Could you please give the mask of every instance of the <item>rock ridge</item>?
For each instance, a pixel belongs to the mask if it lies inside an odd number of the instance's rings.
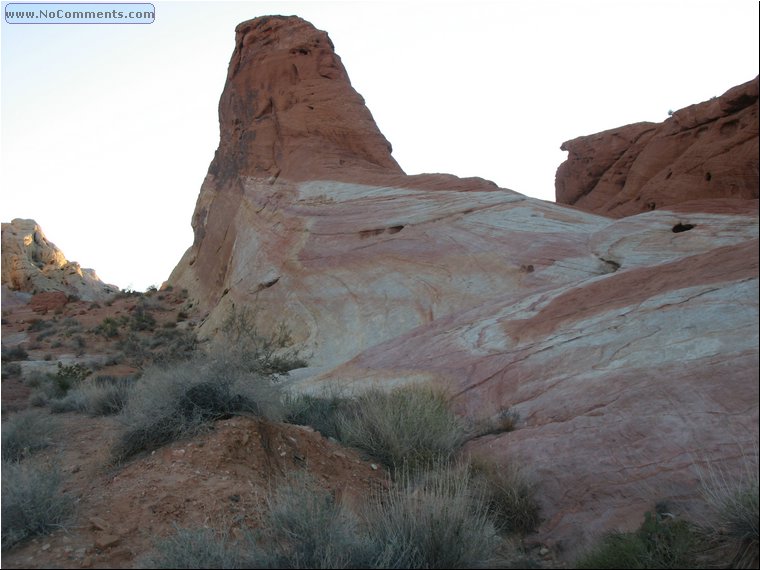
[[[62,251],[46,238],[41,228],[34,220],[17,218],[8,223],[2,223],[2,283],[4,290],[31,293],[40,293],[58,292],[91,301],[100,300],[118,291],[118,287],[103,283],[93,269],[82,268],[79,263],[67,260]]]
[[[568,158],[557,170],[555,189],[557,202],[578,207],[599,214],[617,218],[693,201],[703,202],[718,199],[757,200],[760,181],[758,172],[760,148],[758,141],[758,77],[746,83],[733,87],[719,97],[678,110],[662,123],[637,123],[564,142],[560,148],[568,152]],[[705,203],[703,210],[711,208],[711,203]]]

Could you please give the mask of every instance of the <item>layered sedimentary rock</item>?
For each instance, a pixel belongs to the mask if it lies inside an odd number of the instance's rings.
[[[79,263],[68,261],[61,250],[46,238],[40,227],[34,220],[15,219],[8,223],[2,223],[2,285],[10,291],[17,291],[33,293],[59,292],[77,297],[83,300],[100,300],[117,291],[117,287],[103,283],[93,269],[82,268]],[[50,303],[42,300],[37,304]]]
[[[591,212],[613,217],[623,217],[687,202],[720,199],[758,199],[760,152],[758,129],[758,77],[747,83],[734,87],[721,96],[677,111],[662,123],[638,123],[571,140],[562,144],[561,149],[568,152],[568,158],[558,169],[556,177],[556,198],[558,203],[572,205]],[[710,209],[707,203],[701,209]]]
[[[758,201],[715,199],[708,209],[694,202],[618,220],[529,198],[480,179],[460,179],[446,174],[404,176],[324,34],[298,18],[269,17],[241,23],[220,108],[221,143],[199,196],[193,222],[195,241],[168,281],[187,290],[208,316],[199,331],[210,338],[233,307],[253,307],[263,330],[284,321],[310,361],[310,367],[292,373],[294,390],[316,390],[333,383],[355,387],[429,381],[449,390],[458,409],[479,423],[510,407],[520,415],[517,431],[473,438],[468,449],[504,464],[520,460],[540,481],[544,521],[537,538],[561,543],[569,552],[610,528],[633,529],[658,500],[672,500],[682,512],[699,511],[696,467],[709,460],[735,471],[758,437]]]

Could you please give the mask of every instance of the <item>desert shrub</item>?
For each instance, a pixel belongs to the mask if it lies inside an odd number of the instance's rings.
[[[77,388],[70,391],[65,395],[60,398],[46,400],[42,405],[49,405],[51,413],[58,414],[58,413],[75,412],[85,412],[87,407],[87,399],[84,392],[81,388]]]
[[[33,453],[51,445],[53,435],[57,429],[57,422],[46,413],[40,410],[25,410],[13,415],[2,424],[2,461],[19,461]]]
[[[152,559],[152,566],[164,568],[240,567],[255,568],[465,568],[498,567],[505,562],[501,557],[504,546],[488,513],[488,508],[471,484],[468,467],[445,464],[435,464],[422,478],[414,479],[407,470],[397,478],[397,484],[372,495],[362,512],[356,513],[337,502],[330,493],[322,489],[307,475],[297,474],[279,483],[268,502],[268,513],[256,534],[249,532],[233,544],[225,534],[205,529],[192,531],[182,530],[159,544],[160,555]]]
[[[27,328],[27,331],[32,332],[37,332],[42,331],[53,326],[52,322],[37,318],[32,320]]]
[[[720,468],[710,466],[706,474],[702,474],[702,495],[712,514],[706,526],[713,537],[722,540],[728,540],[733,546],[729,548],[732,568],[754,568],[758,566],[758,520],[760,516],[759,497],[759,486],[758,451],[756,446],[753,453],[745,457],[744,469],[739,477],[730,477]]]
[[[64,398],[50,402],[50,409],[52,413],[72,412],[82,412],[94,417],[101,416],[109,416],[119,413],[126,405],[135,382],[133,378],[98,377],[70,391]]]
[[[106,338],[116,338],[119,334],[119,324],[116,319],[111,317],[107,317],[92,331],[103,336]]]
[[[341,395],[338,391],[333,389],[320,396],[304,394],[288,394],[285,399],[285,413],[284,420],[288,423],[299,425],[309,425],[326,437],[331,437],[337,440],[341,440],[341,426],[347,415],[354,405],[354,401]]]
[[[156,326],[156,320],[146,309],[144,305],[140,304],[135,307],[130,322],[130,328],[134,331],[153,331]]]
[[[113,299],[114,300],[124,299],[128,298],[137,297],[142,297],[144,293],[127,288],[125,288],[114,294]]]
[[[28,360],[28,354],[26,350],[21,346],[17,346],[12,348],[8,348],[4,346],[2,348],[2,361],[6,362],[15,361],[21,361]]]
[[[47,465],[23,463],[10,463],[3,460],[2,469],[2,548],[6,549],[29,537],[48,533],[62,526],[73,512],[73,502],[70,497],[60,494],[59,489],[61,481],[60,471],[54,465]]]
[[[506,466],[480,461],[471,464],[473,482],[479,489],[500,531],[510,533],[526,534],[536,530],[540,522],[540,507],[536,499],[536,484],[529,479],[520,469],[511,464]]]
[[[131,363],[139,366],[151,358],[151,353],[146,346],[142,343],[140,338],[135,333],[131,332],[121,339],[117,344],[118,349],[122,351],[124,355]]]
[[[38,408],[47,406],[49,402],[49,398],[41,391],[37,390],[31,393],[28,399],[29,406]]]
[[[174,534],[157,542],[156,547],[156,553],[146,558],[141,566],[146,568],[191,569],[217,568],[222,569],[254,568],[262,566],[250,560],[250,552],[255,549],[250,542],[247,549],[233,544],[227,533],[220,533],[208,528],[194,529],[176,528]]]
[[[627,533],[616,532],[606,535],[596,547],[588,551],[576,564],[576,568],[609,568],[632,569],[659,568],[698,568],[700,560],[698,553],[702,548],[700,544],[702,539],[697,529],[685,521],[676,519],[653,512],[646,512],[643,525],[635,532]]]
[[[269,515],[260,543],[267,546],[260,551],[259,562],[263,567],[275,568],[369,568],[374,554],[371,544],[358,528],[359,520],[354,514],[337,503],[331,494],[317,488],[313,481],[304,476],[295,476],[285,484],[281,484],[269,501]]]
[[[399,468],[403,466],[413,471],[423,468],[432,463],[451,458],[459,449],[465,440],[464,424],[451,410],[446,395],[427,387],[407,386],[387,392],[377,389],[372,389],[358,396],[340,424],[341,441],[364,451],[388,466]]]
[[[66,397],[70,389],[77,387],[91,372],[89,368],[81,364],[65,365],[59,362],[57,369],[55,374],[45,373],[38,371],[34,371],[27,375],[25,379],[25,384],[31,388],[35,389],[32,396],[37,405],[45,405],[45,402],[50,401],[59,400]]]
[[[368,536],[372,542],[374,555],[373,568],[468,568],[493,567],[500,563],[499,551],[504,546],[483,500],[472,488],[468,467],[441,463],[417,480],[407,473],[397,476],[397,483],[388,491],[377,495],[371,499],[365,513]]]
[[[258,327],[256,313],[246,307],[239,309],[233,307],[224,322],[221,330],[223,338],[222,343],[216,350],[221,354],[226,354],[227,358],[235,360],[251,372],[262,374],[284,374],[293,369],[306,366],[307,362],[302,358],[298,350],[293,347],[293,340],[287,328],[282,324],[270,334],[264,334]]]
[[[91,374],[91,370],[84,365],[78,363],[71,365],[64,365],[59,361],[57,368],[56,374],[52,377],[53,383],[56,388],[59,395],[55,397],[63,397],[70,389],[83,381],[87,376]]]
[[[2,364],[2,379],[11,378],[20,378],[22,374],[22,370],[21,365],[16,362],[11,362]]]
[[[501,410],[494,416],[478,422],[469,427],[468,431],[472,437],[480,437],[486,435],[510,432],[514,430],[520,418],[519,412],[510,408],[506,408]]]
[[[188,330],[181,330],[173,328],[164,328],[156,331],[150,344],[151,350],[151,358],[154,363],[167,364],[178,361],[187,360],[193,357],[197,348],[197,339],[194,333]]]
[[[237,362],[210,357],[202,357],[179,363],[169,368],[154,367],[145,373],[135,385],[121,417],[126,429],[113,450],[114,459],[121,461],[143,451],[150,451],[177,439],[191,435],[205,428],[210,422],[236,415],[254,415],[280,420],[282,406],[279,388],[269,377],[249,373]]]

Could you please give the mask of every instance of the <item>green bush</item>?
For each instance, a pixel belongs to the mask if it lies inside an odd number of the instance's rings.
[[[702,539],[697,529],[685,521],[675,519],[647,511],[644,523],[635,533],[611,533],[604,537],[600,544],[582,556],[575,566],[579,568],[602,569],[616,568],[625,569],[668,568],[701,568],[698,552],[704,548],[700,545]]]
[[[433,463],[449,459],[459,450],[465,439],[464,423],[451,411],[446,395],[427,387],[406,386],[387,392],[377,389],[371,389],[357,397],[353,406],[348,409],[340,426],[341,439],[349,445],[359,448],[388,466],[398,468],[404,467],[413,471],[424,468]]]
[[[53,435],[59,426],[48,413],[40,410],[26,410],[13,415],[2,424],[2,461],[19,461],[33,453],[51,445]]]
[[[91,370],[84,365],[78,363],[71,365],[63,365],[60,361],[57,366],[57,370],[55,375],[53,381],[61,397],[65,395],[71,388],[82,382],[85,378],[91,374]]]
[[[2,548],[6,549],[29,537],[48,533],[60,527],[67,521],[73,510],[73,500],[59,492],[61,478],[59,470],[53,466],[30,465],[26,463],[7,463],[3,460],[2,469]]]

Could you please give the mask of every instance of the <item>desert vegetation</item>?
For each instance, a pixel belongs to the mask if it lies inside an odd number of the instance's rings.
[[[157,568],[190,568],[215,561],[228,567],[271,568],[450,568],[509,567],[505,540],[498,532],[488,506],[471,480],[471,473],[466,464],[440,463],[422,476],[405,473],[386,489],[379,489],[358,508],[348,508],[305,476],[297,474],[279,484],[270,497],[265,525],[255,531],[248,530],[239,541],[231,541],[227,534],[204,529],[182,529],[157,544],[158,555],[150,559],[148,565]],[[193,559],[188,559],[189,552],[198,552]]]
[[[42,534],[46,534],[64,526],[71,517],[74,507],[73,500],[60,492],[61,476],[60,469],[53,463],[23,461],[19,462],[7,461],[3,457],[2,468],[2,549],[7,549],[27,538]]]
[[[344,502],[301,468],[272,478],[260,525],[249,527],[242,524],[176,528],[138,561],[141,565],[159,568],[446,568],[542,566],[521,547],[522,539],[537,529],[541,521],[540,485],[527,466],[494,464],[462,454],[467,439],[516,430],[520,417],[509,407],[474,425],[454,412],[447,392],[422,384],[349,392],[333,387],[318,395],[285,392],[282,381],[288,371],[306,364],[284,326],[265,334],[259,329],[255,312],[242,309],[231,312],[213,343],[200,350],[191,329],[178,329],[174,317],[162,323],[145,316],[158,309],[145,302],[129,316],[106,318],[88,332],[118,345],[125,360],[142,364],[137,374],[114,377],[82,364],[58,364],[52,372],[27,373],[23,381],[35,390],[29,402],[49,409],[33,409],[12,415],[3,424],[3,549],[11,548],[30,537],[54,531],[72,521],[73,499],[60,493],[61,471],[51,459],[38,461],[39,453],[54,444],[58,414],[72,412],[94,416],[115,416],[119,430],[110,455],[116,467],[177,440],[186,440],[213,428],[214,422],[234,416],[250,416],[274,426],[278,421],[307,426],[355,450],[388,473],[387,482],[357,502]],[[610,534],[575,561],[579,568],[753,567],[757,565],[757,459],[741,482],[732,481],[718,469],[709,469],[703,477],[704,496],[712,518],[700,525],[676,518],[661,508],[651,511],[637,531]],[[38,336],[53,332],[71,341],[88,330],[70,317],[50,326],[30,324]],[[4,374],[23,377],[18,358],[29,356],[4,349]]]
[[[660,503],[653,510],[646,513],[642,525],[635,532],[612,532],[583,554],[575,563],[578,568],[754,568],[758,565],[758,519],[760,512],[758,504],[758,456],[756,447],[754,452],[744,455],[744,471],[740,477],[728,477],[720,467],[709,465],[706,470],[700,469],[702,495],[708,512],[704,520],[692,521],[677,517],[668,511],[666,503]]]

